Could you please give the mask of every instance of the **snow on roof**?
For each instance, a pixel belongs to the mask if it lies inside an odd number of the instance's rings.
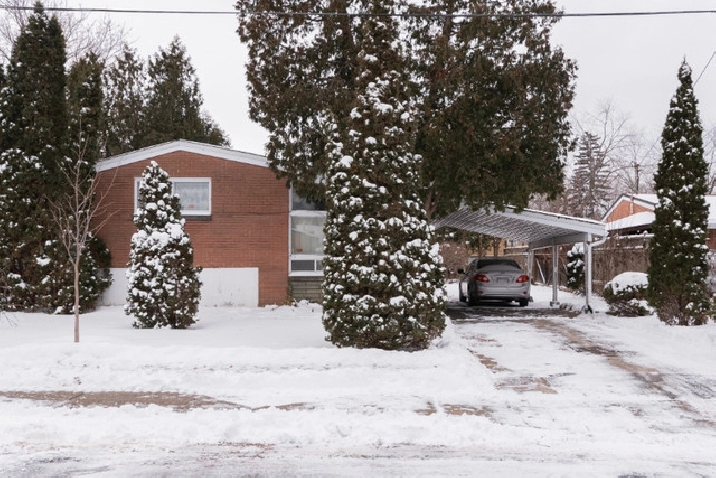
[[[640,212],[615,221],[607,222],[606,227],[607,231],[622,230],[651,225],[655,217],[653,212]]]
[[[118,167],[142,161],[159,156],[180,151],[215,157],[231,161],[266,167],[268,167],[267,158],[261,155],[233,150],[225,147],[183,140],[177,140],[143,148],[138,150],[108,158],[98,163],[96,167],[97,172],[106,171]]]
[[[650,194],[643,193],[639,194],[634,194],[633,196],[634,200],[647,203],[654,205],[658,202],[658,199],[656,194]]]

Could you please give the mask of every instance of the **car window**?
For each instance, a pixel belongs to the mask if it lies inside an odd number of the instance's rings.
[[[511,259],[481,259],[478,264],[478,268],[482,268],[490,266],[495,266],[508,267],[522,270],[519,265],[515,261]]]

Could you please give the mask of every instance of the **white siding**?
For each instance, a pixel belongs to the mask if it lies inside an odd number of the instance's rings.
[[[200,277],[202,282],[200,307],[213,307],[238,306],[257,307],[259,300],[259,273],[258,268],[207,268],[202,271]],[[114,268],[110,270],[113,279],[113,283],[100,299],[100,305],[109,306],[123,305],[126,303],[127,289],[126,268]]]

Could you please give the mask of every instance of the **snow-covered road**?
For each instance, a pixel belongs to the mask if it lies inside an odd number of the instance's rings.
[[[213,475],[428,476],[553,475],[608,476],[629,475],[708,476],[716,473],[716,323],[701,327],[666,327],[653,317],[625,319],[598,313],[572,318],[529,313],[546,307],[550,290],[535,288],[535,302],[520,315],[485,316],[459,303],[451,307],[458,312],[443,337],[428,351],[409,353],[334,348],[324,341],[319,306],[204,310],[192,331],[137,331],[118,308],[108,308],[82,317],[82,343],[71,344],[71,318],[19,313],[0,325],[0,475]]]

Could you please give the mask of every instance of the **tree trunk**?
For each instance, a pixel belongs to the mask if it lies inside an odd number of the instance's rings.
[[[80,296],[79,283],[79,252],[77,256],[73,262],[74,282],[74,342],[77,343],[79,342],[79,300]]]

